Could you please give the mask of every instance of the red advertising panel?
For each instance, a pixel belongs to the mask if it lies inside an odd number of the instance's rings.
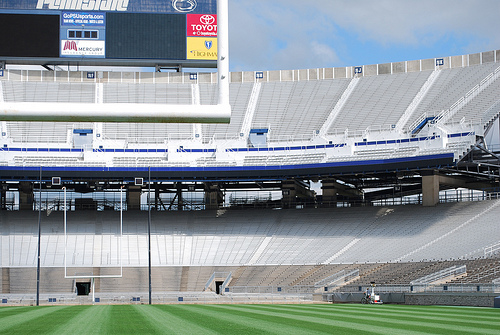
[[[187,37],[217,37],[217,15],[209,14],[187,14]]]

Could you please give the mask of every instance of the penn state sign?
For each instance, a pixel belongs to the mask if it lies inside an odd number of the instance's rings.
[[[145,13],[167,13],[190,14],[216,14],[217,10],[217,0],[123,0],[18,0],[14,1],[0,1],[0,9],[15,10],[61,10],[118,12]]]

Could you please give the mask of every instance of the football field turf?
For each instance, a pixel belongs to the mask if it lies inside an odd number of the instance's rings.
[[[138,305],[74,306],[10,307],[0,307],[0,334],[288,334],[433,334],[500,334],[500,309],[486,308],[458,307],[424,306],[335,304],[335,305]]]

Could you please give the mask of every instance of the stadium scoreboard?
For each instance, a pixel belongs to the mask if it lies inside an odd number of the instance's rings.
[[[159,66],[217,67],[217,0],[19,0],[15,1],[0,0],[0,62],[15,64],[68,64],[91,65]]]

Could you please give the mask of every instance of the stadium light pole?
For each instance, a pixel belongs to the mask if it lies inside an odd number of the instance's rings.
[[[150,167],[148,167],[148,194],[147,198],[148,214],[148,264],[148,269],[149,291],[149,305],[153,304],[152,303],[152,294],[151,273],[151,210],[150,205],[151,183],[151,178]]]
[[[39,186],[39,195],[38,222],[38,235],[37,256],[37,278],[36,299],[36,306],[39,306],[40,282],[40,268],[41,260],[40,262],[41,254],[41,207],[42,199],[41,201],[42,191],[42,168],[40,165]]]

